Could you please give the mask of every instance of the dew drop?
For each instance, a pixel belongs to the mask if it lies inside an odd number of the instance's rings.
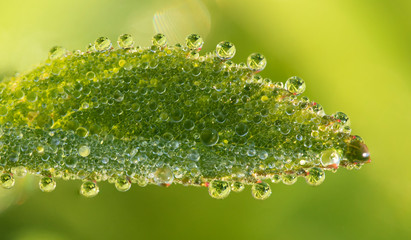
[[[89,131],[85,128],[84,127],[80,127],[76,129],[76,134],[79,136],[84,138],[88,136],[89,135]]]
[[[46,192],[52,192],[56,187],[56,183],[54,179],[50,177],[42,177],[39,182],[39,187],[41,191]]]
[[[115,186],[117,190],[121,192],[125,192],[129,190],[131,187],[131,183],[127,177],[121,176],[123,177],[118,177],[115,182]]]
[[[336,150],[332,148],[333,149],[329,149],[322,151],[321,156],[321,164],[326,167],[331,167],[335,168],[339,166],[340,162],[340,156]]]
[[[216,45],[216,53],[219,58],[223,60],[227,60],[233,58],[236,52],[236,49],[233,43],[227,41],[223,41]]]
[[[80,190],[81,195],[82,195],[89,198],[96,196],[99,192],[99,188],[97,184],[97,183],[90,181],[86,181],[81,185]]]
[[[207,146],[211,146],[215,145],[218,141],[219,139],[219,135],[217,131],[213,129],[206,129],[201,132],[200,139],[203,144]]]
[[[350,120],[349,118],[345,113],[341,112],[335,112],[337,113],[333,114],[333,117],[344,126],[349,126],[350,124]]]
[[[290,92],[296,95],[299,95],[305,91],[306,86],[304,80],[296,76],[293,76],[288,79],[285,84],[285,89],[286,89]]]
[[[325,178],[325,174],[323,170],[321,168],[315,167],[308,170],[308,175],[304,178],[306,178],[306,182],[310,185],[315,186],[317,186],[324,182]]]
[[[200,50],[202,47],[204,43],[204,41],[201,37],[200,35],[196,34],[191,34],[186,37],[186,46],[191,50]]]
[[[127,49],[133,47],[134,43],[134,41],[131,35],[129,34],[123,34],[118,37],[118,41],[117,42],[119,47],[125,49]]]
[[[6,189],[9,189],[13,187],[15,183],[15,180],[13,176],[11,176],[13,175],[9,173],[5,173],[0,176],[0,182],[2,187]]]
[[[59,46],[54,46],[54,47],[50,49],[49,54],[49,59],[54,60],[65,56],[66,52],[66,51],[63,47]]]
[[[174,178],[172,170],[167,166],[163,166],[165,167],[158,168],[154,174],[154,181],[159,185],[169,185],[173,182]]]
[[[258,53],[254,53],[250,55],[249,55],[247,59],[247,65],[250,70],[258,72],[263,70],[265,67],[267,63],[267,61],[265,57],[262,54]]]
[[[78,150],[78,154],[82,157],[86,157],[89,156],[90,152],[90,147],[86,145],[81,145],[83,146],[80,146]]]
[[[36,92],[32,92],[28,93],[26,97],[27,101],[32,102],[33,102],[37,101],[37,97],[38,97]]]
[[[358,163],[362,163],[368,161],[370,158],[370,154],[367,145],[362,142],[359,140],[354,140],[348,144],[345,156],[351,162]]]
[[[270,187],[268,183],[264,182],[260,182],[262,183],[257,183],[253,184],[251,191],[252,195],[255,199],[261,200],[265,200],[266,199],[270,196],[272,192]]]
[[[6,106],[0,106],[0,116],[6,116],[8,112],[8,110]]]
[[[89,80],[93,80],[95,77],[95,73],[91,71],[90,71],[86,73],[86,78]]]
[[[226,198],[229,194],[231,190],[229,183],[225,181],[218,180],[214,180],[210,182],[208,189],[210,196],[216,199],[222,199]]]
[[[65,158],[64,161],[66,166],[70,168],[75,168],[77,164],[78,161],[76,157],[74,156],[69,156]]]
[[[187,158],[192,161],[196,161],[195,162],[199,161],[200,157],[200,155],[197,149],[191,149],[187,155]]]
[[[159,34],[154,35],[152,39],[152,42],[154,46],[161,47],[165,47],[167,43],[167,39],[165,35],[161,33],[157,33]]]
[[[236,134],[242,137],[243,136],[247,135],[248,131],[248,126],[244,123],[239,123],[235,128],[235,130]]]
[[[231,190],[234,192],[239,192],[243,191],[245,187],[243,183],[239,182],[233,182],[231,185]]]
[[[282,177],[282,182],[287,185],[291,185],[295,183],[297,181],[297,177],[296,174],[283,174]]]
[[[187,131],[193,130],[195,125],[193,121],[189,119],[188,119],[184,121],[183,125],[184,129],[189,130]]]
[[[13,168],[12,169],[12,173],[17,177],[22,177],[26,176],[27,172],[27,169],[23,166],[18,166]]]
[[[94,44],[95,49],[100,52],[103,52],[109,50],[112,44],[111,43],[110,39],[106,37],[100,37],[98,38],[97,38]]]

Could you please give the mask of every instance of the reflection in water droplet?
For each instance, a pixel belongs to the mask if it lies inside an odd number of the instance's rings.
[[[128,191],[131,187],[131,183],[127,177],[123,176],[122,177],[118,177],[115,182],[115,186],[118,191],[123,192]]]
[[[197,50],[201,49],[204,43],[204,41],[201,37],[200,35],[196,34],[191,34],[186,37],[186,46],[191,50]]]
[[[236,49],[233,43],[227,41],[223,41],[216,45],[216,53],[219,58],[223,60],[227,60],[233,58],[236,52]]]
[[[80,193],[84,196],[90,198],[96,196],[99,192],[99,188],[97,184],[97,183],[90,181],[85,181],[87,182],[83,182],[82,186],[81,184]]]
[[[56,187],[56,183],[54,179],[50,177],[42,177],[39,182],[39,187],[41,191],[46,192],[52,192]]]
[[[117,42],[119,47],[125,49],[127,49],[133,47],[134,43],[134,41],[131,35],[129,34],[123,34],[118,37],[118,41]]]
[[[97,51],[102,52],[109,50],[112,44],[111,43],[110,39],[106,37],[100,37],[95,41],[94,46]]]
[[[12,188],[13,187],[15,183],[15,179],[13,177],[10,173],[5,173],[0,176],[0,183],[3,188],[8,189]]]
[[[260,182],[262,183],[257,183],[253,185],[251,190],[252,194],[252,196],[256,199],[260,200],[264,200],[268,198],[271,194],[271,189],[268,183],[264,182]]]
[[[218,180],[214,180],[210,182],[208,189],[210,196],[216,199],[221,199],[226,198],[229,194],[231,190],[229,183],[225,181]]]
[[[309,185],[316,186],[317,186],[324,182],[325,178],[325,174],[323,170],[321,168],[313,167],[315,168],[312,168],[308,171],[308,175],[306,177],[306,181]]]
[[[262,71],[265,67],[267,63],[267,61],[265,57],[262,54],[258,53],[254,53],[250,55],[249,55],[247,59],[247,65],[250,70],[257,71],[257,72]]]
[[[157,33],[159,34],[154,35],[152,39],[152,43],[154,46],[161,47],[165,47],[167,43],[167,39],[165,35],[161,33]]]
[[[306,86],[304,80],[296,76],[292,77],[291,77],[286,81],[285,85],[285,89],[294,94],[299,95],[305,91]]]

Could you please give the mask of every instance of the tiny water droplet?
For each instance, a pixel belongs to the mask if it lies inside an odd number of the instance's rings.
[[[348,126],[350,125],[350,121],[349,116],[342,112],[336,112],[333,116],[337,121],[341,123],[342,126]]]
[[[251,191],[252,195],[255,199],[261,200],[265,200],[266,199],[270,196],[272,192],[270,187],[268,183],[264,182],[260,182],[262,183],[257,183],[253,184]]]
[[[86,128],[82,127],[80,127],[76,129],[76,134],[81,137],[85,137],[84,138],[88,136],[89,132]]]
[[[196,34],[191,34],[186,37],[186,43],[187,47],[191,50],[197,50],[201,49],[204,43],[204,41],[201,37],[200,35]]]
[[[162,185],[168,185],[172,183],[174,179],[173,173],[169,166],[165,166],[164,167],[158,168],[154,174],[154,180],[157,184]]]
[[[317,186],[324,182],[325,178],[325,174],[323,170],[321,168],[315,167],[308,170],[308,175],[304,178],[306,178],[306,182],[310,185],[315,186]]]
[[[297,177],[296,174],[283,174],[282,177],[282,182],[287,185],[291,185],[295,183],[297,181]]]
[[[229,183],[225,181],[218,180],[214,180],[210,182],[208,189],[210,196],[216,199],[221,199],[226,198],[229,194],[231,190]]]
[[[243,136],[247,135],[248,131],[248,126],[244,123],[239,123],[235,128],[235,130],[236,134],[242,137]]]
[[[227,41],[223,41],[216,45],[216,53],[219,58],[223,60],[227,60],[233,58],[236,52],[236,49],[233,43]]]
[[[134,41],[131,35],[129,34],[123,34],[118,37],[118,41],[117,42],[119,47],[125,49],[127,49],[133,47],[134,43]]]
[[[54,179],[50,177],[42,177],[39,182],[39,187],[41,191],[46,192],[52,192],[56,187],[56,183]]]
[[[288,79],[285,84],[285,89],[294,94],[299,95],[305,91],[306,86],[304,80],[296,76],[293,76]]]
[[[90,152],[90,147],[86,145],[82,145],[82,147],[81,145],[78,151],[78,153],[81,157],[85,157],[89,156]]]
[[[96,196],[99,192],[99,188],[97,184],[97,183],[90,181],[85,181],[87,182],[83,182],[83,184],[81,186],[80,191],[81,195],[82,195],[89,198]]]
[[[329,149],[322,151],[321,156],[321,164],[326,167],[333,167],[335,168],[339,166],[340,162],[340,156],[336,150],[332,148],[333,149]]]
[[[165,47],[167,44],[167,39],[165,35],[161,33],[157,33],[159,34],[154,35],[152,39],[152,42],[154,46],[161,47]]]
[[[265,67],[267,63],[267,61],[265,57],[262,54],[258,53],[254,53],[250,55],[249,55],[247,59],[247,65],[250,70],[260,72],[258,71],[262,71]]]
[[[5,173],[0,176],[0,182],[2,187],[6,189],[9,189],[13,187],[15,183],[15,180],[13,176],[11,176],[13,175],[9,173]]]
[[[112,44],[109,38],[107,37],[101,37],[97,38],[94,44],[95,49],[100,52],[103,52],[109,50]]]

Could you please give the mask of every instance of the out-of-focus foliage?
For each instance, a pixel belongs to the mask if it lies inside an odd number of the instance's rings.
[[[209,198],[206,188],[189,188],[173,185],[168,188],[152,186],[141,188],[134,186],[126,193],[119,192],[110,184],[101,184],[99,197],[87,200],[78,194],[80,182],[58,182],[56,190],[51,194],[42,193],[28,182],[37,185],[37,179],[17,180],[15,189],[1,191],[0,207],[4,209],[0,216],[1,239],[112,239],[121,237],[148,239],[273,239],[277,238],[292,239],[406,239],[411,237],[411,178],[408,172],[411,165],[408,154],[411,116],[409,104],[411,100],[411,68],[410,64],[411,40],[411,2],[406,0],[381,1],[367,0],[330,1],[326,0],[287,0],[243,1],[226,0],[190,1],[186,0],[162,1],[44,1],[21,0],[0,2],[0,76],[26,70],[47,58],[48,50],[55,45],[61,45],[69,49],[84,49],[99,36],[107,36],[113,41],[122,33],[131,33],[138,45],[147,46],[156,30],[164,31],[177,41],[181,41],[189,33],[196,32],[205,37],[204,50],[211,51],[220,40],[230,40],[237,47],[236,62],[244,61],[251,52],[262,52],[269,62],[262,76],[284,82],[288,77],[296,75],[304,78],[307,85],[306,95],[322,104],[327,114],[342,110],[350,116],[353,132],[366,140],[370,149],[373,162],[358,171],[341,170],[334,174],[327,175],[327,181],[319,187],[311,187],[301,181],[292,186],[272,184],[272,196],[263,202],[252,199],[249,189],[220,201]]]

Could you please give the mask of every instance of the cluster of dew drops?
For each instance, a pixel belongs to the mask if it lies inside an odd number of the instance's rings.
[[[231,191],[236,192],[242,191],[245,187],[243,183],[239,182],[231,182],[220,180],[213,180],[205,184],[208,189],[210,196],[217,199],[221,199],[227,197]],[[3,173],[0,177],[0,183],[3,188],[9,189],[13,187],[15,183],[14,176],[23,177],[26,175],[27,171],[24,166],[13,167],[11,172]],[[254,53],[248,56],[246,64],[240,64],[240,67],[247,68],[254,72],[260,72],[265,68],[267,61],[265,57],[259,53]],[[217,44],[215,51],[216,56],[222,60],[227,61],[234,57],[236,50],[235,45],[227,41],[223,41]],[[198,57],[200,51],[204,43],[203,39],[198,34],[190,34],[186,39],[186,46],[191,52],[192,57]],[[257,199],[267,199],[271,194],[271,190],[269,184],[263,181],[259,181],[252,185],[251,190],[253,197]],[[297,96],[305,91],[305,83],[300,77],[291,77],[286,82],[284,88]],[[108,51],[113,48],[111,41],[106,37],[101,37],[87,47],[87,52],[103,52]],[[86,197],[93,197],[98,194],[99,188],[96,181],[86,180],[81,184],[80,193]],[[324,171],[320,168],[312,168],[307,175],[306,180],[310,185],[319,185],[324,181],[325,177]],[[56,187],[56,183],[50,174],[46,177],[43,173],[39,183],[39,188],[44,192],[52,192]],[[155,176],[161,183],[167,182],[172,183],[173,175],[172,170],[165,168],[160,168],[155,172]],[[134,45],[134,41],[131,35],[127,34],[119,35],[117,43],[120,48],[125,49],[132,49]],[[129,190],[131,186],[131,181],[126,177],[119,177],[113,181],[117,190],[124,192]],[[165,35],[158,33],[152,39],[153,46],[150,47],[154,50],[165,47],[167,43]],[[286,184],[290,185],[296,182],[297,178],[295,175],[275,175],[271,180],[276,183],[281,181]],[[323,161],[327,164],[338,164],[339,160],[338,154],[333,149],[323,155]],[[68,54],[68,51],[61,47],[52,47],[49,53],[49,58],[52,60],[60,58]],[[78,150],[79,155],[86,158],[90,153],[90,147],[83,145]],[[337,113],[342,116],[336,116],[340,119],[349,119],[344,113]],[[145,186],[148,182],[136,182],[141,186]],[[86,75],[94,75],[91,72]],[[4,109],[0,109],[0,114]],[[93,78],[93,76],[88,77]]]

